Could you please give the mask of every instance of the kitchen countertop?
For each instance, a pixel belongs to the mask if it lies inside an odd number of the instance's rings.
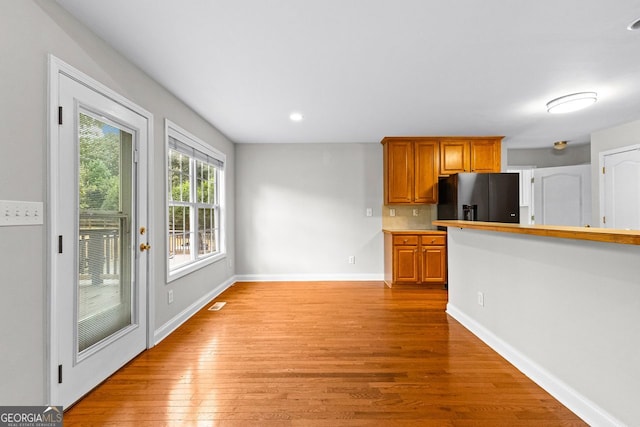
[[[625,230],[604,228],[544,225],[527,225],[504,223],[455,220],[438,220],[433,222],[433,225],[447,227],[466,228],[480,230],[512,233],[581,240],[585,240],[612,243],[636,245],[640,245],[640,230]]]
[[[425,234],[446,234],[446,231],[439,230],[435,229],[385,229],[381,230],[385,233],[394,234],[412,234],[416,235]]]

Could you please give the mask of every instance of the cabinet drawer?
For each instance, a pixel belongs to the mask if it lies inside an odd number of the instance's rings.
[[[446,236],[442,235],[424,235],[422,236],[421,237],[421,244],[424,246],[428,246],[433,245],[438,246],[442,246],[446,245]]]
[[[418,236],[416,235],[397,235],[393,237],[393,244],[396,245],[418,245]]]

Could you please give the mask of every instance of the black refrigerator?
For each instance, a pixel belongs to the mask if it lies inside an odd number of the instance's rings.
[[[461,220],[515,223],[519,223],[519,175],[515,173],[458,173],[439,179],[438,194],[439,199],[438,208],[438,219],[445,220]]]

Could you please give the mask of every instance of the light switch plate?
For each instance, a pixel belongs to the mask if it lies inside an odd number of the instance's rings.
[[[43,202],[16,201],[0,200],[0,226],[13,226],[36,225],[42,225],[44,222]]]

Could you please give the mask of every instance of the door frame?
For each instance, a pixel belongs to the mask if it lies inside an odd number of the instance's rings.
[[[605,199],[606,195],[605,180],[605,174],[601,172],[605,166],[605,157],[622,153],[640,150],[640,144],[631,145],[620,147],[600,152],[599,157],[598,172],[599,178],[598,182],[599,190],[599,216],[598,220],[600,228],[606,228],[606,224],[602,223],[605,216]]]
[[[59,77],[63,75],[70,78],[138,114],[146,119],[148,140],[146,158],[138,160],[147,162],[147,177],[140,177],[145,180],[142,185],[146,187],[147,197],[147,217],[145,221],[149,230],[155,230],[153,195],[153,148],[154,144],[153,129],[153,114],[51,54],[48,54],[48,94],[47,159],[47,207],[46,224],[47,242],[46,246],[47,274],[46,280],[47,292],[46,304],[48,325],[45,329],[47,345],[45,375],[47,404],[57,404],[59,400],[57,385],[58,377],[58,361],[56,356],[59,352],[59,340],[57,320],[57,276],[55,256],[58,250],[58,241],[56,230],[59,208],[58,204],[59,188],[57,183],[59,159],[58,152],[60,144],[58,128],[58,109],[60,89],[59,84]],[[147,281],[139,285],[146,287],[146,318],[147,322],[146,339],[146,349],[154,346],[154,331],[152,321],[155,317],[155,296],[154,287],[150,285],[155,283],[154,256],[148,256],[146,268]]]

